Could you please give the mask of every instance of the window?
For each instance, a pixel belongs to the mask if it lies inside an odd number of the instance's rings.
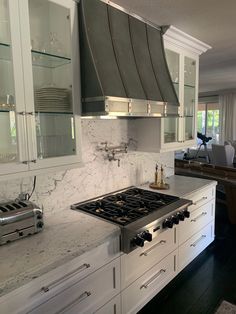
[[[220,116],[221,112],[219,103],[217,102],[202,102],[198,104],[197,123],[197,131],[207,136],[208,137],[212,137],[212,139],[211,143],[219,143],[220,137]]]

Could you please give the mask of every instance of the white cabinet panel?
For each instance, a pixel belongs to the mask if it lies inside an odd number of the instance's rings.
[[[12,314],[23,313],[32,308],[35,308],[48,301],[65,290],[79,282],[96,271],[101,267],[120,256],[119,240],[119,236],[109,241],[89,252],[82,255],[46,274],[30,282],[24,286],[4,296],[0,300],[0,313],[8,314],[9,312]],[[120,277],[119,272],[117,272],[117,281]],[[106,302],[104,301],[101,306]]]
[[[164,259],[153,267],[147,272],[126,289],[122,291],[122,313],[128,314],[135,313],[139,310],[153,297],[176,275],[176,261],[177,251],[170,254]]]
[[[40,172],[39,170],[57,167],[62,167],[77,165],[81,162],[81,135],[79,113],[79,55],[77,5],[73,0],[40,0],[36,1],[30,0],[0,0],[0,28],[1,32],[0,41],[0,51],[1,55],[0,66],[1,73],[6,73],[0,82],[0,179],[5,179],[6,175],[15,174],[20,172],[32,175]]]
[[[148,270],[158,262],[166,256],[177,248],[176,237],[176,230],[174,227],[173,229],[169,229],[164,232],[160,234],[150,243],[143,248],[139,248],[135,250],[128,254],[123,254],[121,257],[121,265],[122,271],[121,276],[121,283],[122,289],[126,287]]]
[[[73,314],[84,313],[88,314],[93,312],[103,304],[108,301],[120,291],[120,263],[119,259],[116,260],[101,268],[92,274],[81,281],[64,290],[38,307],[32,309],[27,313],[35,314],[48,313],[52,314],[61,313]],[[25,312],[23,310],[22,314]]]
[[[186,266],[198,255],[214,240],[214,222],[209,224],[185,242],[179,247],[179,251],[178,270],[180,271]]]
[[[185,220],[180,226],[180,228],[178,228],[178,233],[179,245],[187,240],[195,233],[211,222],[214,218],[215,214],[215,199],[214,199],[209,202],[198,208],[193,211],[191,211],[190,218]]]
[[[24,96],[23,73],[20,36],[19,25],[19,21],[18,0],[12,0],[6,1],[0,0],[0,56],[0,70],[1,74],[0,81],[0,174],[7,174],[24,171],[28,171],[28,165],[23,163],[27,158],[27,145],[26,138],[25,117],[20,113],[25,111]]]
[[[120,295],[118,295],[105,305],[97,311],[94,313],[99,314],[121,314],[121,299]]]
[[[215,187],[211,187],[213,188],[205,189],[195,193],[188,196],[187,195],[187,199],[193,200],[192,201],[193,203],[190,207],[189,205],[189,210],[192,211],[193,211],[198,208],[210,201],[210,200],[215,199],[215,195],[216,191]]]

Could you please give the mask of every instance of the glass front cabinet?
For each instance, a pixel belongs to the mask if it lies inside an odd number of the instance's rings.
[[[162,132],[161,145],[163,149],[171,149],[175,147],[179,148],[188,147],[195,145],[196,137],[196,113],[198,94],[198,73],[199,59],[198,55],[186,51],[182,51],[178,49],[175,50],[173,46],[166,44],[166,57],[171,77],[177,93],[180,105],[179,114],[180,112],[180,118],[164,118],[162,122]]]
[[[165,47],[166,57],[172,81],[176,89],[180,105],[179,112],[181,117],[177,118],[164,118],[161,122],[161,128],[160,151],[175,150],[190,147],[196,145],[196,135],[197,111],[199,71],[199,55],[207,50],[209,46],[177,30],[172,26],[167,32],[165,36]],[[181,36],[183,41],[176,42],[175,36]]]
[[[169,68],[170,75],[178,97],[180,105],[179,110],[179,117],[169,117],[157,119],[140,119],[143,121],[135,121],[135,128],[138,135],[138,140],[137,149],[142,151],[159,152],[172,151],[193,146],[196,144],[197,103],[198,97],[198,83],[199,61],[199,56],[208,49],[211,47],[171,26],[164,36],[164,43],[167,63]],[[138,131],[142,129],[142,133]]]
[[[20,172],[33,173],[42,169],[64,167],[81,163],[80,135],[79,82],[79,64],[77,15],[76,3],[71,0],[0,0],[0,68],[1,72],[0,81],[0,178],[13,174],[19,174]]]

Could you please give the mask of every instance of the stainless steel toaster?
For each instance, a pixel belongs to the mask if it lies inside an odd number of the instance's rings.
[[[21,201],[15,200],[17,201],[11,201],[4,203],[0,203],[0,245],[25,237],[32,234],[40,232],[44,228],[43,215],[43,210],[33,203],[29,201]]]

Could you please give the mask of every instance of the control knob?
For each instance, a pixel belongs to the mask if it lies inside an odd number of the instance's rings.
[[[183,210],[185,211],[183,212],[185,217],[188,218],[190,217],[190,212],[186,209],[187,210]]]
[[[143,247],[144,245],[144,241],[145,241],[142,237],[138,236],[136,236],[133,241],[134,241],[134,243],[138,246]]]
[[[179,224],[179,219],[178,215],[174,215],[172,218],[173,223],[175,224]]]
[[[152,240],[152,234],[147,230],[148,231],[144,231],[141,236],[143,239],[149,242],[153,241]]]
[[[173,222],[171,218],[168,218],[164,220],[163,224],[163,228],[172,228],[173,226]]]
[[[43,218],[43,215],[40,213],[37,214],[37,219],[39,220]]]
[[[185,217],[184,213],[181,211],[182,212],[178,212],[178,214],[177,214],[180,221],[184,221]]]
[[[44,223],[41,221],[39,221],[37,224],[37,228],[41,229],[42,227],[43,229]]]

